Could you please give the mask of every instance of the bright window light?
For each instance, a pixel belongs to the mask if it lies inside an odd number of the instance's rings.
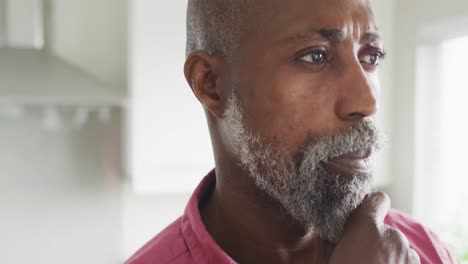
[[[434,226],[444,239],[450,242],[459,255],[468,260],[468,166],[467,154],[468,146],[468,73],[467,69],[468,55],[468,36],[443,42],[441,51],[441,55],[440,96],[440,108],[435,108],[431,111],[440,111],[438,123],[440,136],[437,149],[441,152],[436,154],[440,160],[435,176],[436,196],[432,221]]]

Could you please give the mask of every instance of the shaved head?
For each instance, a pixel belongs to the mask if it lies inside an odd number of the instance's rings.
[[[234,48],[239,44],[240,36],[246,16],[246,2],[249,0],[189,0],[187,14],[187,41],[186,54],[187,56],[195,50],[200,50],[208,52],[210,54],[215,54],[223,56],[231,56]]]

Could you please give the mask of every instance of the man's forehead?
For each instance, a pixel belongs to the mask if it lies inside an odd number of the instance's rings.
[[[305,39],[313,35],[318,35],[331,40],[338,41],[351,36],[365,42],[372,41],[380,41],[382,38],[375,23],[372,11],[368,0],[268,0],[269,4],[266,6],[259,5],[267,0],[254,1],[252,0],[248,2],[256,2],[256,8],[251,9],[251,20],[249,25],[255,35],[259,36],[258,33],[268,34],[273,35],[276,41],[285,40],[289,41]]]
[[[278,7],[282,7],[296,5],[303,6],[307,5],[308,6],[314,5],[320,8],[324,6],[334,7],[341,6],[347,9],[353,9],[360,8],[363,6],[371,7],[371,0],[235,0],[237,1],[241,1],[243,5],[247,5],[250,8],[254,8],[258,7],[263,8],[268,7],[273,8]]]

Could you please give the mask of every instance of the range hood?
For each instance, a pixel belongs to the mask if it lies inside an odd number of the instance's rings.
[[[47,40],[48,33],[46,28],[47,18],[44,14],[48,4],[48,0],[0,0],[0,105],[22,105],[93,106],[125,106],[127,102],[125,92],[113,88],[105,84],[90,74],[83,71],[48,51]]]

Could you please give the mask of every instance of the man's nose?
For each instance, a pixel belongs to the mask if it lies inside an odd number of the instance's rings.
[[[339,118],[346,121],[359,121],[367,117],[373,116],[377,110],[377,91],[378,87],[377,77],[371,77],[376,79],[373,83],[371,80],[370,74],[377,74],[375,73],[367,73],[362,66],[359,61],[356,61],[344,68],[341,76],[337,94],[336,113]]]

